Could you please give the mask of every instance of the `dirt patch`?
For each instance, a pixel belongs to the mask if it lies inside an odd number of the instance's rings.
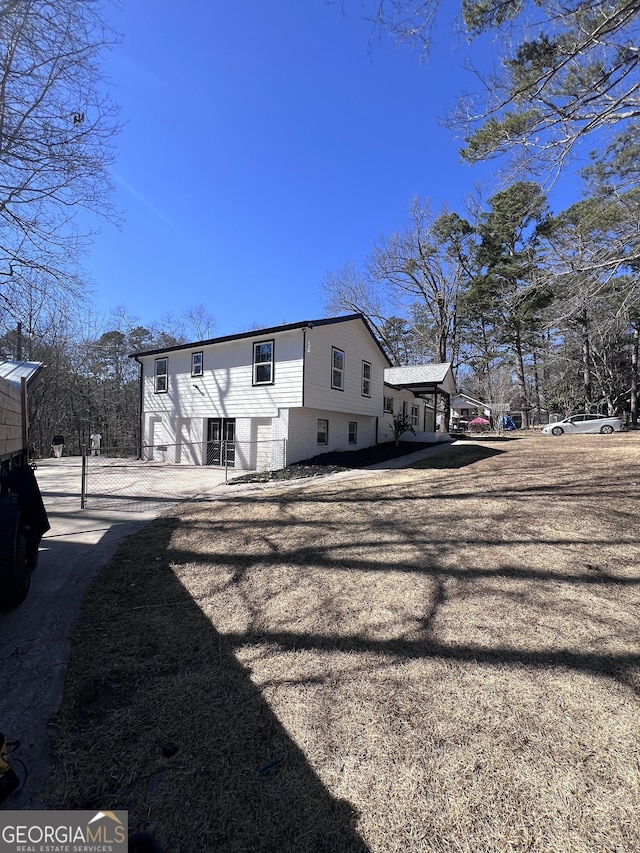
[[[640,830],[637,721],[640,710],[640,547],[638,543],[640,434],[549,439],[539,436],[493,445],[457,464],[474,444],[451,447],[413,469],[368,473],[357,478],[268,485],[258,493],[233,493],[223,501],[182,506],[128,540],[87,597],[74,643],[63,708],[54,720],[55,770],[47,800],[51,808],[128,808],[131,829],[151,829],[173,853],[257,851],[411,853],[524,851],[551,852],[635,851]]]

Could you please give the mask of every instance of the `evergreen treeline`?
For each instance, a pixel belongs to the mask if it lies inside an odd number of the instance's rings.
[[[623,190],[595,179],[597,163],[586,175],[591,180],[592,194],[555,216],[549,209],[544,191],[537,182],[517,181],[484,202],[477,201],[465,217],[448,212],[432,218],[428,206],[414,200],[405,230],[380,240],[360,269],[350,263],[326,276],[323,291],[328,312],[361,311],[367,316],[396,364],[415,364],[427,361],[452,361],[459,386],[477,398],[521,414],[524,426],[546,419],[547,413],[568,414],[585,410],[629,414],[629,420],[637,424],[638,336],[640,325],[640,189]]]

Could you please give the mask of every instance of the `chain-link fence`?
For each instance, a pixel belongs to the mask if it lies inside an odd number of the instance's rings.
[[[285,444],[283,440],[257,442],[245,441],[212,441],[193,443],[146,445],[140,450],[122,447],[87,448],[83,453],[82,469],[81,508],[110,508],[131,511],[147,509],[151,506],[210,497],[217,489],[237,476],[251,472],[277,469],[284,466]]]

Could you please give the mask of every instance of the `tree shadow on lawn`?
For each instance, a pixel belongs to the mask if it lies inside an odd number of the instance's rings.
[[[349,803],[333,797],[251,679],[251,669],[238,663],[236,651],[260,666],[260,656],[281,660],[285,653],[320,652],[321,665],[299,683],[299,704],[289,711],[297,717],[313,713],[314,691],[325,674],[326,654],[343,653],[357,665],[361,658],[369,673],[391,661],[437,660],[495,669],[535,671],[558,669],[604,678],[636,691],[639,662],[632,619],[614,621],[612,607],[624,614],[629,598],[612,598],[640,581],[636,573],[622,578],[577,564],[574,572],[517,565],[507,549],[491,565],[455,565],[445,559],[462,541],[444,538],[445,521],[436,538],[419,513],[398,515],[382,546],[374,533],[387,523],[383,514],[364,537],[360,519],[330,505],[330,500],[369,503],[369,489],[361,487],[346,499],[339,483],[334,490],[295,489],[282,493],[229,499],[221,504],[194,504],[177,517],[159,518],[125,544],[86,600],[75,640],[64,705],[55,722],[56,768],[48,802],[51,808],[127,808],[132,829],[154,829],[164,846],[176,851],[311,853],[369,850],[355,830],[357,816]],[[374,588],[387,573],[392,596],[426,579],[418,632],[370,634],[350,627],[339,607],[350,606],[348,590]],[[486,606],[511,606],[515,631],[498,642],[481,633],[442,639],[434,629],[439,612],[454,595],[472,597],[482,615]],[[538,595],[534,587],[542,587],[544,621],[553,623],[554,610],[566,610],[557,639],[550,629],[528,641],[526,618]],[[620,644],[593,645],[602,631],[588,597],[576,604],[579,592],[602,587],[602,612],[609,620],[605,636],[617,634]],[[496,541],[483,526],[470,544],[513,547],[529,542],[512,537]],[[602,545],[574,532],[567,539],[549,537],[549,543],[567,548]],[[588,647],[575,643],[569,628],[585,618]],[[206,614],[227,620],[234,617],[235,599],[240,601],[238,620],[216,629]],[[309,614],[309,623],[297,620],[303,603]],[[406,500],[405,486],[398,485],[397,499]],[[397,611],[390,611],[388,628],[393,629]],[[177,579],[182,573],[192,592]],[[302,513],[304,502],[317,505]]]
[[[355,831],[356,814],[348,802],[333,798],[251,680],[251,671],[236,660],[232,643],[218,633],[173,572],[169,563],[170,540],[180,521],[169,516],[156,521],[122,545],[112,563],[86,597],[73,643],[63,706],[52,722],[55,763],[46,801],[51,809],[128,809],[130,831],[152,830],[167,850],[227,853],[251,850],[305,853],[337,851],[367,853],[368,848]]]
[[[391,501],[414,500],[428,507],[432,496],[407,494],[405,486],[379,488],[358,483],[353,489],[300,487],[282,494],[260,496],[261,515],[256,514],[254,497],[239,497],[229,502],[230,516],[212,520],[204,511],[190,515],[190,536],[200,540],[209,544],[197,555],[174,544],[171,557],[175,565],[210,565],[229,570],[237,586],[254,566],[275,569],[283,565],[303,573],[310,569],[344,572],[345,584],[350,573],[364,574],[364,584],[388,573],[430,578],[436,591],[430,606],[434,613],[439,609],[438,591],[444,582],[471,590],[476,585],[522,584],[527,594],[550,583],[576,592],[568,598],[595,593],[609,599],[640,588],[638,572],[620,572],[617,564],[608,565],[601,553],[603,543],[600,535],[587,535],[570,525],[566,533],[520,532],[518,506],[512,507],[515,521],[510,529],[508,516],[505,531],[476,523],[473,508],[459,517],[464,532],[444,538],[449,526],[429,527],[419,510],[388,516],[383,508],[372,526],[363,529],[361,517],[351,518],[343,505],[376,502],[379,508]],[[635,671],[640,665],[640,654],[582,651],[571,642],[569,648],[515,648],[476,644],[444,644],[432,639],[379,641],[351,634],[347,636],[291,631],[272,631],[268,628],[224,635],[235,647],[262,642],[293,650],[319,648],[359,653],[369,650],[381,655],[393,655],[410,659],[427,658],[540,668],[559,667],[612,678],[627,686],[634,686]],[[490,562],[465,565],[450,558],[468,547],[494,550]],[[524,548],[537,552],[546,548],[560,560],[557,565],[543,557],[534,566],[529,562],[515,563],[514,550]],[[525,486],[495,489],[494,497],[537,497],[536,488]],[[593,514],[594,531],[612,521],[606,513],[619,517],[619,510],[599,501],[604,515]],[[567,502],[574,513],[574,491],[561,484],[557,489],[554,513],[560,513],[560,498],[570,498]],[[638,542],[631,530],[615,540],[616,547],[634,548]],[[563,563],[563,558],[578,551],[586,552],[586,560],[576,556],[574,565]],[[465,497],[457,493],[438,493],[437,500]],[[408,546],[414,555],[411,560],[393,556],[405,553]],[[247,547],[232,548],[232,542],[251,541]],[[244,519],[252,517],[249,534]],[[378,559],[382,547],[386,559]]]
[[[427,532],[422,539],[412,530],[398,529],[397,539],[385,543],[389,555],[410,541],[414,547],[426,549],[421,562],[388,559],[383,562],[358,556],[347,549],[337,558],[333,544],[327,544],[323,522],[305,522],[305,537],[298,547],[276,547],[268,553],[249,555],[217,550],[198,555],[172,547],[171,556],[173,566],[216,566],[217,570],[230,569],[234,587],[240,587],[248,572],[257,564],[264,568],[286,566],[303,572],[311,567],[327,572],[363,573],[374,577],[387,574],[424,576],[433,582],[433,595],[428,612],[421,620],[431,624],[444,601],[444,583],[478,585],[478,596],[483,585],[520,583],[553,584],[575,590],[575,595],[634,592],[640,588],[640,576],[625,577],[617,576],[600,567],[588,565],[573,572],[561,571],[552,567],[536,568],[502,562],[498,565],[457,566],[441,565],[434,552],[441,558],[468,545],[503,546],[508,554],[515,546],[531,544],[527,539],[503,541],[479,535],[475,540],[437,540]],[[257,625],[242,632],[225,632],[224,640],[234,648],[256,645],[276,646],[283,651],[317,650],[346,652],[352,654],[371,653],[410,660],[437,659],[494,666],[526,667],[534,670],[558,667],[610,678],[640,694],[639,672],[640,654],[585,651],[559,647],[555,649],[518,648],[466,643],[443,643],[430,636],[408,639],[378,640],[356,634],[326,633],[292,630],[273,630]],[[359,538],[358,548],[373,554],[380,548],[380,541]],[[570,544],[596,548],[599,541],[573,537]],[[537,541],[537,547],[568,545],[564,538]],[[265,524],[265,540],[269,545],[275,524],[272,519]],[[226,541],[242,535],[241,529],[229,524]],[[252,535],[259,539],[262,522],[253,520]],[[261,621],[252,604],[245,602],[247,608]],[[629,536],[628,545],[636,545],[636,539]],[[190,532],[197,534],[197,526]]]
[[[504,453],[504,450],[478,445],[456,445],[447,448],[440,453],[410,464],[406,467],[413,469],[459,469]]]

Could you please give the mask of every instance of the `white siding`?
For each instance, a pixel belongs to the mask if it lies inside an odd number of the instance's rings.
[[[258,470],[266,470],[271,466],[273,445],[273,427],[272,420],[267,418],[257,418],[253,420],[252,426],[255,445],[255,468]]]
[[[399,440],[406,442],[437,442],[450,439],[448,434],[434,431],[435,414],[432,406],[426,406],[424,399],[415,397],[410,390],[400,390],[391,386],[384,386],[384,396],[393,397],[394,413],[400,411],[403,405],[406,405],[407,416],[410,417],[411,406],[415,405],[419,406],[418,425],[415,436],[410,432],[403,433]],[[380,443],[394,441],[393,416],[389,413],[383,413],[379,420],[378,439]]]
[[[423,401],[416,399],[413,393],[408,390],[400,390],[391,386],[384,385],[384,396],[393,398],[393,410],[394,414],[400,412],[404,404],[406,407],[407,415],[410,415],[410,406],[418,404],[420,408],[419,421],[421,426],[423,423]],[[378,439],[380,443],[394,440],[393,421],[393,414],[383,412],[379,421]],[[411,433],[405,433],[402,437],[403,441],[413,437]]]
[[[292,330],[275,334],[267,338],[262,335],[214,344],[178,350],[161,354],[168,359],[168,392],[154,393],[155,355],[144,356],[139,359],[143,365],[143,408],[145,415],[145,441],[151,444],[148,417],[161,417],[166,432],[164,442],[176,443],[178,419],[191,419],[195,440],[204,440],[206,420],[215,417],[234,418],[277,417],[281,408],[302,405],[302,368],[303,330]],[[253,343],[266,339],[274,340],[274,384],[253,386]],[[203,376],[191,377],[191,352],[203,352]]]
[[[165,427],[161,416],[155,415],[149,418],[149,443],[152,447],[149,458],[154,459],[159,459],[163,461],[165,458],[164,453],[166,452],[157,448],[164,446],[165,436]]]
[[[305,408],[303,409],[293,409],[289,411],[289,438],[287,444],[287,464],[306,459],[328,452],[363,449],[376,443],[376,418],[372,416],[365,416],[327,410]],[[317,445],[317,422],[320,417],[329,421],[328,445]],[[357,422],[357,445],[348,444],[348,425],[351,420]]]
[[[190,464],[199,464],[201,457],[199,446],[195,442],[195,438],[192,429],[192,418],[181,417],[177,418],[176,429],[176,447],[175,460],[177,463]]]
[[[143,441],[171,445],[171,461],[200,464],[206,461],[207,422],[209,418],[234,418],[236,423],[236,455],[238,466],[252,468],[277,467],[326,452],[354,450],[393,440],[392,415],[383,412],[383,396],[393,396],[395,412],[403,404],[419,406],[419,428],[416,436],[405,432],[403,440],[435,441],[444,438],[442,434],[424,431],[424,402],[409,391],[399,391],[384,384],[384,370],[389,363],[360,319],[315,324],[311,327],[267,333],[162,353],[168,360],[168,391],[157,395],[154,391],[155,355],[139,357],[143,367]],[[253,344],[267,340],[274,341],[274,383],[253,386]],[[332,389],[332,346],[344,351],[344,390]],[[317,445],[317,422],[320,417],[329,421],[329,440],[327,445]],[[193,352],[203,352],[203,375],[191,377]],[[363,361],[371,365],[370,396],[362,394]],[[349,422],[357,422],[357,443],[351,446],[348,442]]]
[[[331,411],[339,411],[362,415],[379,415],[382,410],[383,371],[388,364],[376,343],[360,320],[353,320],[331,324],[314,326],[306,332],[304,407]],[[331,388],[332,347],[337,347],[345,353],[344,376],[344,391]],[[370,397],[362,396],[362,366],[363,360],[371,364]]]

